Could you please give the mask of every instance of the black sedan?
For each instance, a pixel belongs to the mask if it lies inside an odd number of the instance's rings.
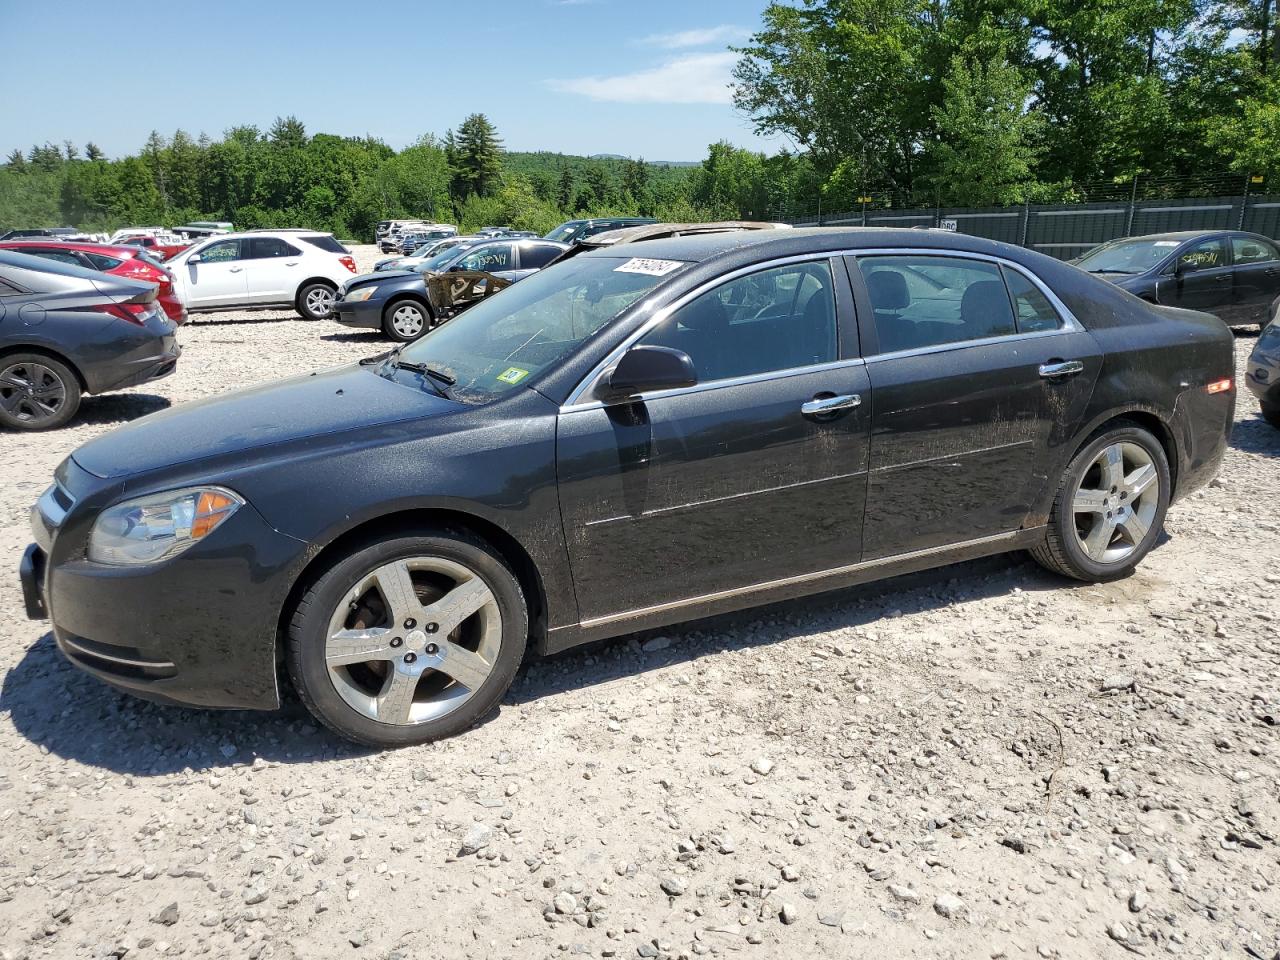
[[[0,250],[0,427],[25,430],[53,429],[74,417],[84,393],[98,394],[136,385],[172,374],[180,352],[173,324],[156,302],[157,288],[154,284],[127,279],[44,258]]]
[[[1171,233],[1119,239],[1100,245],[1075,261],[1080,268],[1109,280],[1141,298],[1159,304],[1211,312],[1233,327],[1266,323],[1268,305],[1280,292],[1280,245],[1267,237],[1238,231],[1203,231]]]
[[[543,240],[491,239],[463,240],[439,254],[424,261],[411,271],[384,270],[355,277],[344,284],[335,303],[333,319],[347,326],[380,330],[390,339],[403,343],[419,338],[437,318],[425,279],[426,274],[486,272],[514,282],[544,267],[567,249],[567,245]]]
[[[1246,383],[1249,389],[1258,399],[1263,419],[1280,429],[1280,297],[1270,307],[1270,322],[1264,326],[1248,360],[1246,368]]]
[[[542,655],[594,640],[1000,552],[1026,549],[1050,571],[1088,582],[1125,577],[1158,541],[1168,504],[1206,484],[1219,468],[1234,410],[1233,337],[1217,317],[1150,305],[1071,266],[1027,250],[937,231],[820,229],[709,234],[594,250],[540,272],[383,357],[162,412],[85,444],[63,462],[32,514],[36,541],[24,554],[22,578],[29,616],[51,619],[58,647],[72,663],[109,683],[155,700],[215,707],[275,708],[287,681],[322,722],[356,741],[390,747],[460,733],[499,703],[529,646]]]

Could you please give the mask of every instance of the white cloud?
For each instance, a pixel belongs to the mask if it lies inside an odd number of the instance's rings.
[[[642,39],[642,43],[669,49],[678,49],[714,45],[720,45],[742,40],[751,35],[749,30],[739,26],[724,24],[715,27],[685,30],[677,32],[651,35]]]
[[[692,54],[675,58],[655,68],[613,76],[596,76],[547,81],[557,91],[576,94],[600,101],[628,103],[695,103],[728,104],[732,102],[731,71],[738,58],[730,52]]]

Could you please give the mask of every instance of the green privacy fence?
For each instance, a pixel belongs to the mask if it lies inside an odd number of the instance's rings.
[[[1184,230],[1240,229],[1280,239],[1280,195],[1266,193],[1172,198],[1137,199],[1136,189],[1128,198],[1077,203],[1049,204],[1028,204],[1018,207],[963,208],[957,207],[898,207],[879,205],[871,201],[855,211],[795,218],[778,218],[797,226],[946,227],[968,234],[1031,248],[1061,259],[1070,259],[1103,242],[1119,237]]]

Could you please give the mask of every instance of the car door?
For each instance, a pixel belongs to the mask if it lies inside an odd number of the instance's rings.
[[[247,295],[248,302],[262,303],[291,302],[295,297],[300,282],[306,278],[301,274],[303,252],[281,238],[266,236],[243,239],[242,244],[248,244],[248,256],[245,264]]]
[[[241,305],[247,300],[246,260],[242,254],[242,239],[228,239],[215,242],[203,248],[175,269],[175,274],[180,274],[187,295],[186,300],[189,309]]]
[[[1280,249],[1271,241],[1260,237],[1244,236],[1232,236],[1231,241],[1233,269],[1235,274],[1234,289],[1234,311],[1233,322],[1266,324],[1269,320],[1268,312],[1270,305],[1280,294]]]
[[[1213,313],[1230,322],[1235,312],[1233,284],[1234,274],[1230,258],[1230,247],[1225,236],[1216,236],[1191,242],[1178,251],[1171,269],[1171,275],[1160,279],[1158,290],[1158,301],[1164,305]]]
[[[840,262],[821,259],[756,270],[699,292],[638,338],[636,344],[672,347],[688,354],[698,375],[696,386],[648,393],[633,401],[609,405],[591,401],[562,409],[557,444],[561,509],[581,618],[585,621],[831,569],[859,561],[869,433],[867,375],[853,344],[852,306]]]
[[[1094,340],[1047,290],[1019,267],[970,254],[894,253],[860,255],[850,263],[864,329],[863,346],[872,395],[870,465],[863,543],[867,561],[999,535],[1019,528],[1056,467],[1059,447],[1072,437],[1086,406],[1102,361]]]

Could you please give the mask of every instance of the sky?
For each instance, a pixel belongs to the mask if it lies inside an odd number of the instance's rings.
[[[0,78],[0,155],[47,141],[95,142],[112,158],[137,151],[153,128],[168,136],[179,128],[216,137],[231,125],[254,124],[265,130],[277,115],[297,115],[311,133],[376,136],[399,149],[426,133],[443,134],[473,112],[489,115],[508,149],[627,155],[648,160],[699,161],[715,140],[770,151],[786,145],[781,139],[756,137],[749,120],[733,109],[728,83],[735,56],[727,47],[742,43],[758,25],[766,0],[313,0],[219,0],[205,4],[178,0],[141,5],[63,0],[0,0],[0,36],[5,38]]]

